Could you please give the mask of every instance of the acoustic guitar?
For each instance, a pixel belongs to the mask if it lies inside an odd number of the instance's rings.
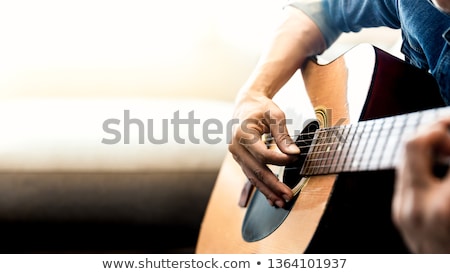
[[[294,140],[301,150],[299,160],[286,167],[269,166],[276,175],[296,193],[295,198],[283,208],[270,206],[264,196],[249,184],[240,167],[229,153],[224,159],[209,201],[200,230],[195,253],[347,253],[409,253],[391,219],[391,205],[395,175],[395,167],[401,154],[402,142],[421,125],[450,114],[450,109],[446,108],[434,78],[425,71],[420,70],[389,54],[371,45],[363,44],[348,51],[331,62],[322,65],[311,59],[301,69],[301,82],[307,94],[312,111],[310,117],[303,115],[302,122],[303,128],[296,129]],[[353,82],[364,82],[365,90],[351,88]],[[274,146],[267,137],[268,150]],[[281,91],[276,95],[282,97],[288,94]],[[288,96],[285,101],[296,102]]]

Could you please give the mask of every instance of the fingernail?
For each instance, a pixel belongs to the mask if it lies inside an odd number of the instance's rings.
[[[290,197],[287,195],[285,194],[282,196],[286,203],[288,203],[290,201]]]
[[[288,147],[288,150],[292,153],[299,153],[300,151],[298,147],[294,144],[290,144]]]

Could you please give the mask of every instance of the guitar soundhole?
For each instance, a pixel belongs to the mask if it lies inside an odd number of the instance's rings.
[[[256,190],[248,206],[242,228],[242,235],[244,240],[248,242],[253,242],[261,240],[273,233],[285,220],[299,195],[295,196],[286,206],[282,208],[270,206],[265,197],[260,191]],[[300,148],[301,152],[297,161],[289,165],[285,166],[284,172],[282,180],[285,184],[292,188],[298,184],[302,178],[300,174],[301,168],[305,159],[314,136],[315,131],[320,127],[316,120],[307,125],[297,137],[295,141],[296,145]]]
[[[284,171],[283,178],[283,182],[291,188],[295,187],[302,178],[300,174],[301,169],[303,164],[305,160],[314,136],[315,131],[319,128],[319,124],[315,121],[308,124],[308,126],[303,129],[302,133],[297,136],[295,143],[300,148],[301,152],[298,160],[291,164],[286,166]]]

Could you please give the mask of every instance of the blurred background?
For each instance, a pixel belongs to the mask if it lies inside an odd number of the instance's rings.
[[[172,1],[140,0],[121,1],[115,0],[90,0],[68,1],[44,0],[1,1],[0,10],[0,98],[32,96],[37,97],[149,97],[195,97],[232,100],[255,64],[265,41],[276,24],[286,0],[236,0],[222,1],[212,0]],[[343,50],[362,41],[370,40],[382,47],[390,47],[397,36],[397,32],[384,32],[381,40],[376,31],[354,37],[341,39],[335,48]]]
[[[234,97],[252,71],[267,40],[280,16],[286,0],[173,0],[169,1],[143,0],[16,0],[12,1],[0,0],[0,232],[8,237],[2,241],[0,252],[58,252],[107,252],[194,253],[198,233],[209,197],[227,149],[226,136],[222,134],[220,143],[181,144],[170,140],[167,144],[137,143],[138,129],[161,138],[161,120],[172,118],[177,110],[183,120],[192,110],[201,123],[212,118],[225,124],[231,119]],[[322,58],[330,60],[361,42],[369,42],[388,50],[398,48],[399,32],[375,29],[355,35],[344,35]],[[129,109],[131,117],[145,122],[153,118],[154,127],[139,128],[136,124],[128,125],[134,137],[129,144],[104,145],[101,140],[112,136],[105,134],[104,121],[113,118],[122,122],[114,129],[125,130],[124,111]],[[195,137],[201,139],[204,127],[195,127]],[[183,137],[187,138],[184,126]]]
[[[133,0],[129,1],[103,0],[57,1],[53,0],[31,1],[2,1],[0,8],[0,94],[2,98],[13,96],[60,97],[85,97],[146,96],[181,97],[198,96],[204,98],[231,99],[248,74],[255,62],[262,45],[282,6],[282,1],[269,0],[259,1],[217,1],[197,0],[151,1]]]

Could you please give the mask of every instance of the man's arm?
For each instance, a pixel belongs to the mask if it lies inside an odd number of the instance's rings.
[[[267,198],[269,203],[281,207],[292,198],[292,192],[288,187],[279,181],[265,164],[271,164],[284,165],[295,159],[296,155],[300,151],[293,142],[286,128],[284,113],[273,103],[272,98],[300,67],[308,57],[316,55],[326,49],[326,44],[321,32],[315,23],[300,10],[287,6],[285,10],[285,15],[267,48],[262,55],[251,76],[240,91],[236,101],[234,116],[241,123],[234,130],[232,142],[229,146],[230,151],[251,183],[257,187]],[[271,132],[280,151],[268,150],[261,140],[261,135]]]

